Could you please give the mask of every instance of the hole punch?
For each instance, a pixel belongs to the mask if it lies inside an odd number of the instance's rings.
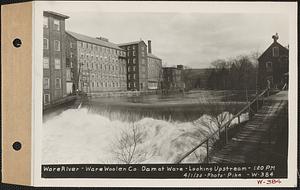
[[[18,48],[21,47],[22,43],[22,41],[18,38],[17,38],[13,40],[13,43],[14,47]]]
[[[12,146],[15,151],[19,151],[22,147],[22,144],[20,142],[16,141],[17,142],[14,142]]]

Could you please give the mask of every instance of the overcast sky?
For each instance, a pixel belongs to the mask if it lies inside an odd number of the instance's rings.
[[[93,37],[100,36],[108,38],[112,43],[123,43],[143,39],[147,44],[147,40],[152,40],[152,53],[163,59],[163,62],[170,66],[173,65],[182,64],[194,68],[205,68],[210,66],[210,62],[217,59],[224,59],[254,52],[263,52],[273,41],[271,36],[277,32],[279,35],[279,43],[287,47],[289,41],[288,22],[288,17],[282,14],[260,13],[221,13],[177,12],[148,10],[144,12],[128,11],[117,11],[111,8],[108,12],[99,2],[81,3],[48,3],[47,10],[55,11],[70,16],[66,21],[66,29],[75,32],[87,35]]]

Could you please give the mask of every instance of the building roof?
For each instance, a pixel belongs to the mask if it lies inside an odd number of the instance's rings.
[[[258,60],[263,59],[261,58],[265,56],[267,52],[269,52],[272,47],[276,45],[280,47],[280,48],[286,52],[290,51],[289,50],[289,49],[283,46],[279,43],[276,41],[274,41],[262,54],[258,59]]]
[[[136,41],[124,43],[118,44],[118,46],[125,46],[129,45],[138,44],[141,42],[143,42],[147,47],[147,44],[142,40],[138,40],[140,41]]]
[[[44,13],[50,14],[56,16],[61,17],[65,19],[68,19],[69,17],[69,16],[61,14],[62,13],[59,13],[51,11],[44,11]]]
[[[158,57],[151,53],[147,53],[148,57],[155,58],[156,59],[160,59],[160,60],[162,59]]]
[[[66,31],[66,33],[80,41],[86,42],[102,46],[116,49],[120,50],[124,50],[122,49],[117,45],[111,42],[107,42],[96,38],[90,37],[82,34],[74,33],[76,32]]]

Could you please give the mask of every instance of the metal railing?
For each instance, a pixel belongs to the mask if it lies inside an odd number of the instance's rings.
[[[197,145],[189,151],[186,153],[175,162],[175,164],[179,164],[180,163],[192,153],[200,147],[205,144],[206,144],[206,160],[208,163],[209,157],[209,140],[215,136],[216,134],[220,132],[220,130],[224,129],[225,135],[225,144],[229,143],[228,142],[228,128],[229,128],[232,121],[236,118],[238,118],[238,125],[240,125],[240,115],[246,111],[247,110],[248,110],[249,118],[250,119],[252,114],[258,111],[259,109],[259,102],[260,97],[262,101],[262,106],[264,102],[264,97],[267,92],[267,96],[269,96],[269,89],[265,89],[264,91],[255,97],[252,101],[248,102],[248,104],[236,114],[228,121],[222,125],[220,126],[218,130],[211,134]],[[255,104],[256,102],[256,110],[254,110],[250,107]]]

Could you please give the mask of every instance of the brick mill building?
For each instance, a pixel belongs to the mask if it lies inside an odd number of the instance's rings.
[[[65,15],[49,11],[44,11],[43,14],[43,76],[43,105],[49,105],[66,96],[67,95],[66,86],[66,63],[65,40],[66,35],[65,32],[65,19],[68,19],[69,17]]]
[[[270,83],[270,87],[273,88],[277,88],[282,89],[283,87],[287,88],[288,84],[289,59],[289,52],[288,48],[285,47],[278,43],[277,41],[279,38],[278,34],[272,36],[273,40],[273,42],[258,59],[259,63],[258,72],[258,79],[261,90],[267,87],[267,81],[271,82]]]
[[[148,73],[147,52],[147,46],[143,40],[138,41],[120,44],[119,43],[119,47],[120,47],[126,51],[127,69],[127,90],[134,91],[146,91],[148,88]]]
[[[161,59],[153,54],[152,53],[152,49],[151,42],[152,41],[148,40],[148,78],[148,89],[150,90],[154,90],[161,89],[162,75],[162,59]]]
[[[67,75],[70,80],[66,80],[71,84],[68,84],[68,91],[72,91],[77,90],[89,93],[109,91],[126,91],[126,54],[124,50],[113,43],[109,42],[109,40],[101,37],[95,38],[73,32],[67,30]]]

